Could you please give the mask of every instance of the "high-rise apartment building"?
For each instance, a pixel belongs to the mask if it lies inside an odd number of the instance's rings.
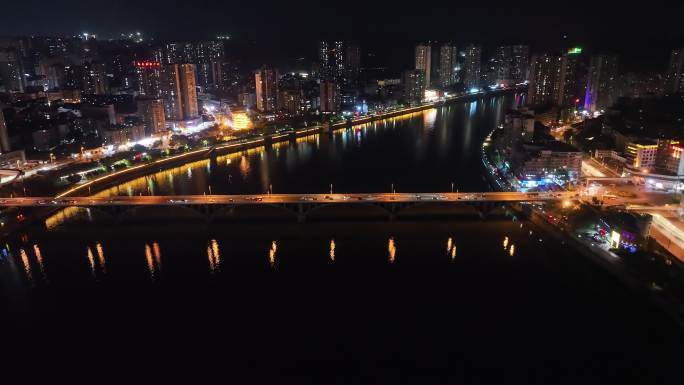
[[[425,44],[420,44],[415,47],[415,69],[418,70],[423,71],[424,87],[426,88],[430,87],[431,83],[432,75],[432,49],[431,44],[427,43]]]
[[[530,75],[530,80],[527,99],[527,104],[532,105],[554,104],[556,100],[556,96],[560,87],[560,76],[562,64],[562,57],[547,53],[542,54],[533,55],[531,60]]]
[[[165,110],[167,119],[179,121],[184,119],[181,105],[180,78],[179,69],[177,64],[170,64],[162,67],[162,71],[161,94],[164,101]]]
[[[580,48],[573,48],[561,54],[557,53],[545,53],[533,55],[530,62],[528,98],[527,103],[531,105],[551,105],[560,107],[560,118],[564,120],[573,109],[582,107],[585,94],[586,78],[586,66]]]
[[[512,82],[511,78],[512,56],[512,46],[499,46],[496,50],[494,57],[494,78],[490,80],[490,84],[502,84],[507,85]]]
[[[335,82],[339,91],[340,106],[342,104],[349,107],[355,104],[359,89],[360,68],[361,58],[360,45],[355,41],[320,41],[318,53],[318,66],[315,71],[312,68],[312,73],[317,73],[316,77],[321,82]]]
[[[224,43],[220,41],[204,41],[195,44],[195,55],[198,85],[204,90],[210,90],[221,89],[223,84],[222,65],[225,59]]]
[[[332,46],[333,48],[330,53],[333,67],[332,69],[333,79],[340,81],[345,81],[346,74],[345,63],[346,65],[345,54],[345,45],[343,41],[335,41]]]
[[[225,52],[224,47],[224,43],[220,41],[202,41],[194,44],[194,58],[197,63],[205,63],[216,62],[224,60]]]
[[[151,97],[141,97],[137,99],[137,111],[139,116],[142,121],[145,128],[145,132],[147,136],[154,134],[161,133],[166,131],[166,120],[164,104],[163,100]]]
[[[556,92],[556,104],[561,107],[568,108],[572,107],[577,108],[584,106],[584,99],[586,92],[586,64],[581,48],[577,47],[569,50],[562,55],[561,61],[560,78],[558,84],[558,88]]]
[[[162,52],[163,56],[163,62],[166,64],[176,64],[183,61],[183,47],[182,43],[177,43],[169,43],[165,45]]]
[[[404,92],[404,99],[411,105],[416,105],[421,103],[424,98],[425,92],[425,74],[423,70],[419,69],[405,71],[403,79],[405,89]]]
[[[185,120],[194,119],[199,117],[199,108],[197,95],[196,76],[196,68],[194,64],[179,64],[181,103],[183,114]]]
[[[585,109],[592,111],[596,111],[603,110],[613,105],[617,98],[618,76],[618,57],[615,55],[604,55],[595,55],[591,57],[589,67],[588,74],[587,91],[585,101]]]
[[[513,82],[517,84],[528,80],[529,62],[529,47],[525,45],[512,45],[511,48],[511,54],[510,77]]]
[[[11,152],[12,150],[6,123],[3,110],[5,105],[0,104],[0,152],[3,153]]]
[[[339,111],[340,105],[340,90],[339,86],[335,81],[329,80],[322,80],[320,84],[320,111],[323,113],[334,113]]]
[[[280,94],[278,98],[279,108],[285,111],[291,115],[298,115],[303,112],[304,104],[304,98],[302,89],[300,87],[298,88],[281,89]]]
[[[358,42],[354,41],[320,41],[318,52],[319,63],[318,78],[322,80],[335,80],[340,86],[349,87],[353,87],[357,86],[360,73],[361,54]]]
[[[666,76],[666,89],[665,91],[669,93],[684,92],[684,47],[679,49],[672,50]]]
[[[464,84],[466,89],[479,88],[481,81],[481,71],[482,65],[481,60],[482,52],[481,47],[473,45],[468,45],[465,50],[464,64],[463,68],[464,72]]]
[[[162,67],[162,76],[161,93],[166,113],[166,118],[174,121],[178,121],[195,119],[199,117],[199,111],[195,75],[195,69],[193,64],[171,64]]]
[[[160,63],[155,61],[137,61],[135,64],[135,68],[137,80],[138,92],[142,95],[156,98],[161,96],[161,73],[162,71]]]
[[[278,88],[278,70],[265,66],[255,72],[256,103],[256,107],[259,112],[266,113],[276,112],[278,104],[277,102]]]
[[[0,82],[6,93],[7,92],[23,92],[26,86],[25,73],[20,53],[17,49],[8,48],[0,50]]]
[[[358,86],[359,76],[360,78],[361,62],[361,51],[359,43],[356,41],[346,41],[344,46],[345,52],[344,56],[345,66],[345,70],[347,82],[352,86]]]
[[[333,73],[334,59],[331,55],[331,44],[327,41],[319,41],[318,54],[319,68],[318,75],[320,79],[329,79],[333,78]]]
[[[83,67],[82,91],[86,94],[92,94],[101,95],[107,93],[107,74],[105,64],[98,62],[88,62]]]
[[[455,45],[448,43],[441,44],[439,55],[439,81],[441,87],[449,87],[457,82],[457,77],[458,53]]]

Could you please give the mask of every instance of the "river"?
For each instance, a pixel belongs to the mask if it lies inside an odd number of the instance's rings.
[[[679,357],[669,352],[681,348],[684,334],[676,323],[610,275],[536,229],[533,225],[509,215],[487,220],[471,217],[436,220],[285,222],[185,223],[181,220],[167,222],[102,224],[97,221],[72,222],[65,215],[48,227],[36,226],[7,239],[0,256],[0,279],[3,309],[3,364],[24,383],[64,380],[69,383],[174,382],[205,383],[215,377],[239,383],[589,383],[665,383],[679,376]],[[373,124],[197,162],[139,178],[99,194],[222,194],[268,192],[327,192],[331,186],[337,192],[410,191],[449,191],[452,184],[463,192],[488,190],[481,159],[481,142],[519,98],[511,95],[454,105]]]

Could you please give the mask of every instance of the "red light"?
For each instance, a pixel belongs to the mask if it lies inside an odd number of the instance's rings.
[[[158,68],[160,67],[160,63],[159,62],[151,61],[140,61],[135,63],[138,68]]]

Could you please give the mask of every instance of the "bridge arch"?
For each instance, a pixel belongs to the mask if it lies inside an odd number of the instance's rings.
[[[422,201],[418,202],[412,202],[402,205],[396,212],[397,217],[435,217],[458,216],[480,216],[479,205],[468,202],[452,202],[430,201]]]
[[[117,218],[119,222],[130,222],[150,220],[184,220],[202,222],[207,220],[205,214],[198,210],[200,207],[180,205],[165,205],[163,206],[138,206],[126,207],[118,214]]]
[[[307,219],[324,219],[333,216],[338,219],[351,218],[380,218],[385,219],[392,216],[393,210],[380,203],[364,202],[350,202],[342,204],[324,203],[314,205],[303,211]]]
[[[211,222],[223,220],[246,219],[261,219],[268,218],[272,220],[293,220],[297,218],[298,213],[297,208],[287,204],[279,204],[263,203],[265,204],[243,205],[227,205],[216,209],[209,214],[208,220]]]

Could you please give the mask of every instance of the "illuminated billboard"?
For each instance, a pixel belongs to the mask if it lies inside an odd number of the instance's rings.
[[[615,231],[612,231],[611,234],[610,242],[610,246],[612,249],[616,249],[619,248],[620,244],[621,234]]]

